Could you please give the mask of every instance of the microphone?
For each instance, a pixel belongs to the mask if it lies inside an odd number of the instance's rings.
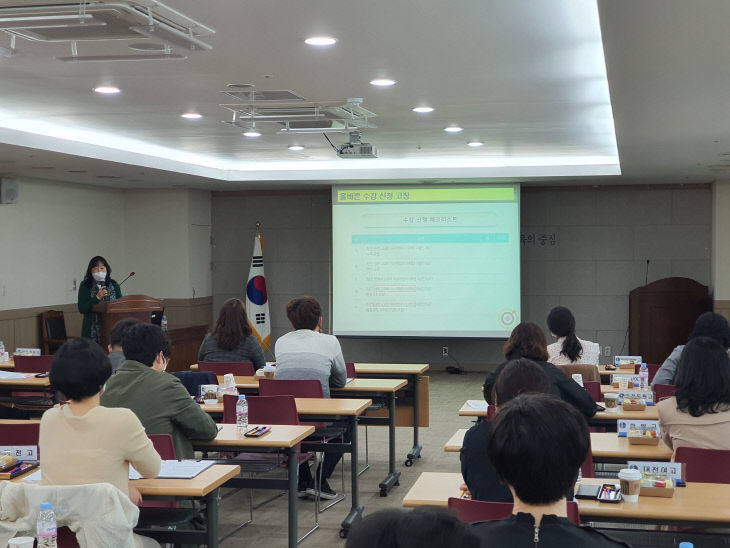
[[[135,275],[135,272],[131,272],[123,281],[119,283],[120,288],[121,286],[121,285],[127,281],[127,280]]]
[[[648,277],[650,261],[648,258],[646,261],[646,266],[645,281],[645,285],[649,284],[648,283]]]

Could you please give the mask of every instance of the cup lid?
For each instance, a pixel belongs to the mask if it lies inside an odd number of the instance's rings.
[[[618,475],[619,479],[632,480],[642,480],[642,473],[638,470],[630,468],[626,468],[620,470]]]

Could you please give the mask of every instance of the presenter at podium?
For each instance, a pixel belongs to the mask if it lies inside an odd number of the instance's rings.
[[[92,307],[103,301],[113,301],[122,297],[121,289],[118,283],[111,278],[111,268],[105,258],[101,256],[94,256],[89,263],[84,278],[79,287],[78,298],[78,311],[84,315],[82,327],[82,337],[95,340],[98,344],[101,340],[101,321],[100,314],[93,312]]]

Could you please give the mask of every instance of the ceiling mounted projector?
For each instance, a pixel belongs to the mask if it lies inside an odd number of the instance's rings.
[[[378,158],[378,149],[369,143],[365,143],[361,142],[361,135],[359,131],[354,131],[349,133],[350,141],[343,144],[337,149],[337,156],[341,158]]]

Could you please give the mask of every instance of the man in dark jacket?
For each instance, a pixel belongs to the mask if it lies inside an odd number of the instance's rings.
[[[574,407],[549,395],[539,394],[521,394],[501,407],[493,422],[493,431],[488,443],[487,452],[498,475],[509,487],[514,497],[513,514],[507,519],[474,524],[474,529],[484,548],[498,546],[544,548],[575,546],[589,546],[593,548],[612,548],[629,546],[588,527],[574,525],[567,517],[566,495],[576,480],[578,471],[590,448],[590,440],[586,421]]]

